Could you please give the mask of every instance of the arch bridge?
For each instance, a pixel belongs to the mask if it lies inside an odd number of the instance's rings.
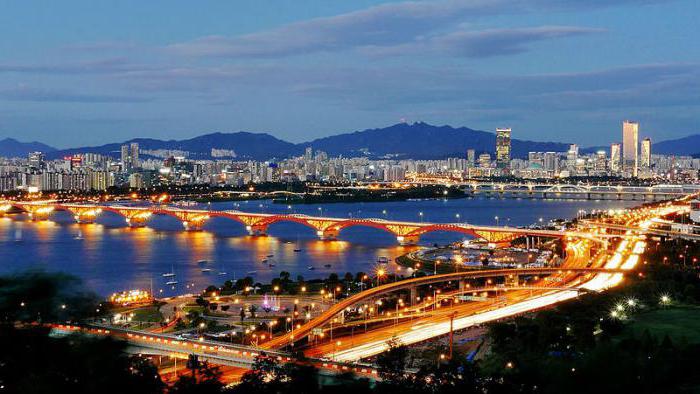
[[[401,245],[413,245],[418,243],[422,234],[439,231],[460,233],[498,245],[506,245],[520,237],[564,238],[573,233],[569,232],[511,227],[482,226],[460,223],[436,223],[395,221],[376,218],[341,218],[303,215],[299,214],[279,214],[251,213],[233,210],[220,211],[196,209],[184,209],[165,205],[145,206],[136,206],[64,203],[49,201],[21,202],[8,201],[0,203],[0,215],[12,212],[26,212],[32,220],[47,220],[56,211],[69,211],[78,223],[93,223],[102,212],[112,212],[123,217],[129,227],[138,227],[145,226],[153,215],[171,216],[180,221],[186,230],[200,230],[209,219],[218,217],[235,221],[244,225],[249,234],[256,236],[266,235],[270,225],[280,222],[295,222],[313,229],[321,240],[332,240],[337,238],[342,230],[349,227],[362,226],[380,229],[393,235]],[[590,238],[590,234],[581,236]]]

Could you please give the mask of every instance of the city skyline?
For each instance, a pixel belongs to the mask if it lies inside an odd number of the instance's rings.
[[[485,0],[227,1],[137,0],[52,2],[7,0],[0,15],[0,343],[0,391],[93,393],[356,394],[700,392],[692,361],[700,357],[700,46],[700,0]]]
[[[697,27],[693,20],[699,5],[694,1],[604,2],[582,5],[572,1],[539,0],[526,5],[513,0],[409,2],[368,0],[343,5],[317,1],[301,7],[291,2],[280,3],[281,12],[273,13],[253,1],[226,5],[209,3],[196,13],[186,4],[156,2],[140,7],[135,17],[128,3],[108,6],[83,2],[37,7],[29,2],[12,2],[0,18],[9,39],[2,42],[0,61],[0,136],[26,141],[36,140],[61,148],[127,140],[136,137],[179,139],[216,131],[268,132],[282,139],[299,142],[339,132],[371,128],[407,120],[491,130],[505,124],[518,131],[519,138],[576,143],[587,147],[617,132],[620,118],[633,118],[643,123],[645,135],[657,142],[697,133],[697,95],[698,51],[694,50]],[[26,25],[42,26],[26,34]],[[633,18],[644,23],[620,23]]]

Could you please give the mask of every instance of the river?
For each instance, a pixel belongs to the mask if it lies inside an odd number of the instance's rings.
[[[167,296],[199,290],[210,284],[220,284],[227,279],[238,279],[247,275],[264,284],[283,271],[309,279],[324,277],[333,272],[342,276],[345,272],[369,272],[376,266],[378,257],[393,258],[407,252],[411,248],[398,246],[393,236],[380,230],[366,227],[352,227],[342,230],[339,241],[319,241],[313,229],[294,223],[278,223],[270,226],[268,237],[249,237],[240,223],[220,218],[210,220],[202,231],[186,232],[175,218],[158,216],[151,218],[146,228],[127,229],[123,218],[111,213],[103,213],[94,224],[76,224],[68,212],[55,212],[50,221],[32,222],[23,214],[0,219],[0,273],[10,273],[30,269],[68,272],[83,279],[87,287],[101,295],[133,288],[149,289],[152,285],[157,296]],[[496,225],[496,215],[500,225],[521,226],[557,218],[574,218],[578,211],[622,208],[639,204],[632,201],[552,200],[528,199],[466,198],[447,200],[430,200],[380,203],[345,203],[289,206],[262,201],[212,203],[211,209],[221,210],[236,209],[247,212],[292,213],[338,217],[357,217],[430,222],[463,222],[485,225]],[[461,239],[462,234],[446,233],[431,233],[421,236],[421,244],[444,243]],[[168,286],[163,274],[173,271],[178,285]],[[270,256],[268,265],[260,262]],[[207,264],[197,264],[201,260],[208,260]],[[211,272],[203,272],[201,268],[210,268]]]

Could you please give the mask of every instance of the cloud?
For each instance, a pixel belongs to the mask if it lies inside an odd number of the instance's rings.
[[[271,30],[229,38],[221,36],[209,36],[186,42],[170,45],[168,49],[177,53],[192,56],[225,56],[229,57],[246,56],[283,56],[323,51],[341,50],[359,46],[372,45],[398,44],[419,35],[427,33],[442,25],[453,23],[465,17],[475,17],[498,13],[505,0],[475,0],[469,1],[443,0],[437,1],[405,2],[380,5],[361,10],[335,16],[318,18],[290,24]]]
[[[12,64],[10,63],[0,64],[0,73],[44,74],[100,74],[122,72],[141,70],[153,70],[154,66],[138,65],[130,63],[129,60],[123,57],[110,58],[81,62],[76,62],[49,64]]]
[[[21,85],[14,89],[0,90],[0,99],[8,101],[33,102],[81,103],[139,103],[151,101],[147,98],[133,96],[111,95],[96,94],[75,92],[66,90],[38,89],[29,87],[25,85]]]
[[[441,35],[418,39],[412,43],[395,46],[371,47],[362,50],[366,53],[379,56],[435,53],[446,54],[460,57],[481,58],[517,54],[527,50],[527,44],[552,39],[593,34],[606,31],[602,29],[571,26],[542,26],[538,27],[478,30],[474,31],[462,29]]]
[[[89,42],[66,45],[60,48],[63,50],[74,52],[100,52],[123,51],[127,51],[139,49],[141,47],[134,42],[118,41],[99,41],[97,42]]]
[[[331,70],[315,70],[305,79],[297,78],[290,88],[295,94],[337,103],[371,111],[382,111],[392,109],[445,106],[449,103],[460,103],[465,110],[541,111],[543,107],[556,111],[578,111],[654,105],[668,106],[689,105],[700,105],[698,82],[700,74],[700,64],[684,63],[671,63],[624,66],[586,72],[550,74],[512,75],[486,75],[459,68],[441,68],[436,70],[421,68],[335,68]]]
[[[433,1],[410,1],[380,5],[339,15],[319,18],[293,23],[274,29],[233,37],[212,35],[169,45],[166,49],[177,54],[189,56],[248,57],[275,57],[365,48],[390,47],[413,43],[425,36],[450,30],[467,21],[473,21],[486,16],[540,12],[548,10],[565,10],[598,8],[630,3],[640,4],[665,1],[604,0],[584,1],[574,0],[437,0]],[[444,35],[445,45],[449,45],[450,41],[473,40],[478,38],[466,32],[456,32]],[[518,33],[522,37],[524,32],[544,39],[544,32],[527,31]],[[471,52],[487,53],[487,48],[476,47]],[[516,45],[505,48],[516,52],[522,48]],[[495,41],[499,36],[482,37],[482,43],[487,37]]]

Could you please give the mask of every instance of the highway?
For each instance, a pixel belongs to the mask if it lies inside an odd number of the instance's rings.
[[[514,291],[508,292],[506,301],[495,303],[491,301],[462,303],[449,308],[443,308],[433,311],[424,318],[401,322],[389,327],[384,327],[349,337],[337,337],[332,341],[312,346],[305,352],[311,356],[329,358],[339,362],[357,361],[380,353],[386,350],[390,339],[394,339],[404,344],[412,344],[449,333],[451,316],[455,316],[453,322],[453,329],[457,330],[492,321],[540,309],[575,298],[579,293],[569,290],[554,289],[539,291],[534,297],[531,292]],[[623,273],[634,269],[646,247],[645,237],[628,230],[625,239],[621,241],[610,258],[602,257],[594,261],[591,268],[582,269],[587,263],[585,242],[581,241],[570,244],[569,256],[561,272],[565,274],[561,281],[573,289],[591,291],[601,291],[619,284],[623,281]],[[653,217],[661,217],[678,210],[678,207],[667,207],[652,210],[648,214],[638,216],[635,222],[641,228],[648,227]],[[576,275],[585,272],[593,275]]]
[[[534,268],[512,269],[481,270],[467,271],[412,278],[375,287],[341,300],[327,309],[324,313],[293,331],[266,342],[262,346],[267,349],[273,349],[285,346],[308,335],[313,329],[318,328],[328,323],[345,309],[361,303],[367,300],[381,296],[391,292],[407,289],[412,287],[447,282],[451,280],[497,277],[512,275],[524,275],[537,276],[560,273],[577,274],[612,273],[620,273],[618,269],[594,268],[581,268],[556,267],[552,268]]]

